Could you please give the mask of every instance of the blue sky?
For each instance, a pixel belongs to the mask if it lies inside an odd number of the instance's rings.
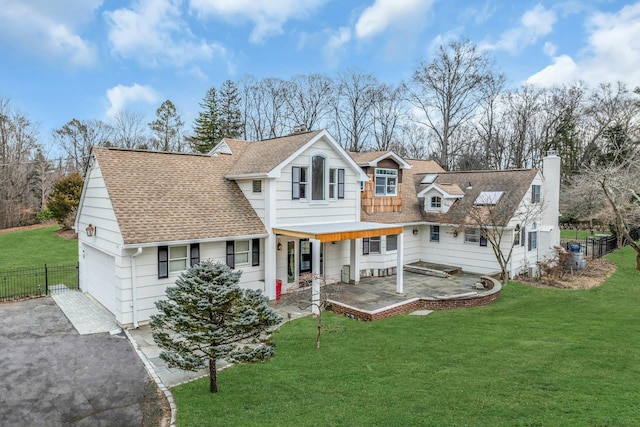
[[[505,74],[512,88],[526,82],[547,86],[581,80],[593,85],[599,82],[621,80],[632,88],[640,85],[640,2],[605,0],[531,1],[488,0],[484,1],[442,0],[67,0],[0,0],[0,98],[11,99],[11,104],[40,125],[41,141],[47,144],[52,130],[75,118],[108,120],[120,109],[144,114],[146,123],[154,119],[155,110],[166,98],[174,101],[189,130],[207,89],[228,79],[237,80],[244,76],[288,78],[296,74],[321,73],[331,76],[345,68],[356,67],[392,84],[408,78],[419,61],[429,61],[435,46],[466,37],[495,55],[497,69]]]

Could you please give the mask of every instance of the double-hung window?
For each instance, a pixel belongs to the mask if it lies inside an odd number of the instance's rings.
[[[437,196],[433,196],[432,198],[431,196],[430,207],[433,208],[440,208],[441,206],[442,201],[441,197]]]
[[[532,230],[528,232],[528,250],[532,250],[537,248],[537,228],[536,223],[533,223],[532,228]]]
[[[440,226],[438,225],[431,225],[430,228],[430,241],[433,242],[439,242],[440,240]]]
[[[375,168],[375,192],[376,196],[396,196],[397,194],[398,171],[395,169]]]
[[[306,167],[292,166],[292,199],[306,199],[307,195],[308,175],[308,168]]]
[[[345,172],[346,170],[342,169],[331,168],[329,171],[329,199],[344,199]]]
[[[464,234],[464,239],[465,243],[478,243],[479,241],[479,234],[478,229],[472,228],[466,228]]]
[[[539,185],[532,185],[531,188],[531,203],[540,203],[541,199],[541,186]]]
[[[192,266],[200,262],[200,247],[198,243],[188,245],[174,246],[158,246],[158,278],[167,278],[170,273],[183,271],[187,269],[187,266]]]
[[[388,252],[397,250],[397,235],[393,234],[395,235],[387,235],[386,238],[386,251]]]
[[[363,255],[374,254],[381,254],[381,239],[378,235],[377,237],[363,238]]]
[[[248,240],[226,241],[226,263],[229,267],[234,268],[238,265],[246,265],[250,263],[253,266],[258,266],[260,263],[260,239],[251,239],[253,240]]]

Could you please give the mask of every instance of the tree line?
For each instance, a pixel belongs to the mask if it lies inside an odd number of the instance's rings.
[[[510,89],[489,52],[483,51],[470,41],[462,40],[440,46],[430,61],[423,61],[416,66],[408,80],[391,84],[382,82],[373,75],[358,69],[348,69],[331,76],[320,74],[297,75],[288,79],[246,76],[234,81],[228,80],[218,88],[212,87],[204,94],[198,115],[192,124],[185,124],[172,100],[166,100],[158,107],[154,121],[147,122],[142,114],[126,110],[120,111],[110,121],[73,119],[52,132],[53,145],[64,153],[65,161],[49,159],[44,153],[36,127],[24,116],[12,110],[8,100],[0,100],[1,187],[0,226],[5,227],[24,222],[25,218],[42,209],[52,179],[74,171],[80,171],[92,145],[181,152],[208,152],[222,137],[252,140],[262,140],[287,135],[295,129],[326,129],[349,151],[392,150],[408,158],[434,159],[447,170],[496,169],[536,167],[547,152],[554,149],[563,159],[563,176],[567,181],[587,168],[607,164],[620,153],[637,151],[640,119],[639,90],[632,91],[621,82],[604,82],[592,88],[580,82],[548,88],[525,85]]]

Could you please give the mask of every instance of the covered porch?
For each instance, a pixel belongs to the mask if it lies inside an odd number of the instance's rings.
[[[312,306],[314,314],[318,314],[320,299],[320,285],[324,283],[334,283],[343,282],[355,284],[360,282],[361,239],[392,235],[397,236],[397,249],[394,255],[396,259],[395,292],[403,294],[403,226],[394,224],[384,224],[355,221],[320,224],[281,226],[271,229],[277,240],[278,254],[275,258],[277,279],[284,282],[283,277],[286,277],[286,282],[295,288],[302,277],[312,277],[311,296]]]

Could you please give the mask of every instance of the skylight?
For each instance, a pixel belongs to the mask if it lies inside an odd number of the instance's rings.
[[[482,191],[475,200],[474,205],[496,205],[504,193],[503,191]]]
[[[424,178],[422,179],[421,184],[430,184],[434,182],[438,175],[439,174],[435,174],[431,173],[432,174],[426,174]]]

